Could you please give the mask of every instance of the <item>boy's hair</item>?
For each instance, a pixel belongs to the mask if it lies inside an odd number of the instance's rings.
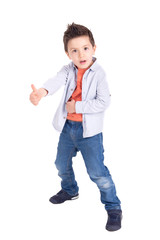
[[[72,24],[68,24],[68,28],[67,29],[64,33],[63,40],[64,44],[64,48],[67,53],[68,51],[68,44],[69,40],[70,40],[77,37],[84,36],[88,36],[91,43],[93,47],[95,46],[95,42],[91,31],[87,28],[84,26],[73,23]]]

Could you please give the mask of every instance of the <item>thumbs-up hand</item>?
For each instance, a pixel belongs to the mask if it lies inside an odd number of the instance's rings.
[[[31,101],[33,105],[38,105],[38,104],[42,97],[45,97],[43,96],[47,95],[48,92],[44,89],[43,88],[37,89],[36,88],[32,83],[31,87],[33,91],[32,92],[30,95],[30,101]]]

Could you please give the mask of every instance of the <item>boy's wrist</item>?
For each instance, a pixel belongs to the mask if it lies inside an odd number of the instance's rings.
[[[41,97],[45,97],[48,93],[49,92],[45,89],[43,88],[39,88],[41,89],[38,89],[39,93],[40,93]]]

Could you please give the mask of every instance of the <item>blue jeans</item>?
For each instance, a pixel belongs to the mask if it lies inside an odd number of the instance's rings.
[[[62,180],[61,182],[61,186],[64,191],[73,196],[77,194],[79,189],[77,184],[72,166],[72,157],[76,156],[78,151],[80,151],[84,160],[87,171],[91,180],[96,183],[100,191],[101,197],[101,201],[105,206],[105,210],[114,209],[121,209],[120,205],[120,201],[116,195],[116,191],[114,183],[108,169],[104,164],[104,158],[103,151],[104,153],[103,142],[103,137],[102,133],[100,133],[91,137],[83,138],[83,129],[82,122],[78,122],[69,120],[66,120],[64,127],[60,135],[57,150],[57,154],[55,163],[58,170],[58,174]]]

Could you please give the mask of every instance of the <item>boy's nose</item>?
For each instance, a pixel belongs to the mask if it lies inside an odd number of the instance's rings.
[[[83,56],[84,55],[82,51],[79,52],[79,57],[82,58]]]

